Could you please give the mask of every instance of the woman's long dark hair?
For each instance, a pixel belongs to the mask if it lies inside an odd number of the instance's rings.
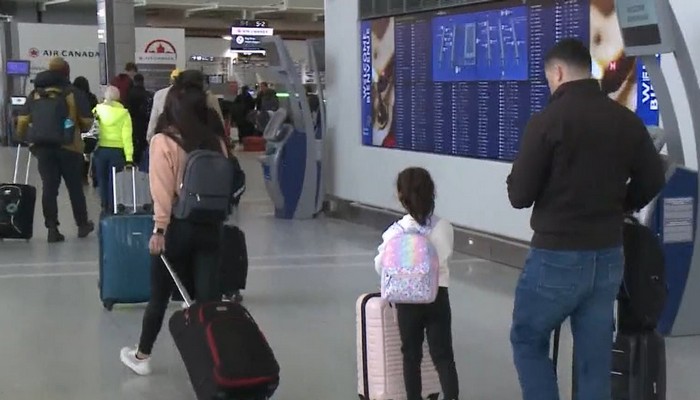
[[[87,94],[91,93],[89,81],[83,76],[79,76],[73,81],[73,86],[79,89],[85,93],[86,94]]]
[[[217,151],[221,151],[221,141],[224,137],[224,128],[215,111],[208,108],[207,95],[201,84],[180,81],[175,83],[168,93],[166,99],[163,113],[158,122],[158,131],[163,132],[177,142],[187,153],[197,149],[203,149]]]
[[[435,185],[428,171],[422,168],[413,167],[406,169],[400,173],[397,179],[397,190],[401,203],[407,211],[419,224],[423,226],[427,225],[434,212],[435,206]]]

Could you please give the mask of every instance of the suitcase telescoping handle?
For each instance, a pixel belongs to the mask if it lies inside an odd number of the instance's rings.
[[[14,170],[13,179],[13,183],[18,184],[17,179],[19,171],[19,164],[22,147],[20,143],[17,147],[17,151]],[[28,154],[25,175],[25,184],[28,184],[29,174],[32,156],[30,151],[28,149]]]
[[[117,187],[116,182],[117,168],[112,166],[112,176],[113,210],[114,214],[118,214],[117,199]],[[133,212],[136,213],[137,211],[137,205],[136,182],[136,168],[132,166],[128,166],[124,168],[128,168],[131,169],[132,185]]]
[[[189,295],[189,294],[170,263],[165,256],[161,253],[160,257],[165,266],[173,279],[176,286],[183,298],[185,303],[188,308],[194,303]]]

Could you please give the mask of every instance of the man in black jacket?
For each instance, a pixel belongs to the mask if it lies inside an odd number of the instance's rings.
[[[612,344],[613,308],[623,274],[622,231],[625,213],[641,209],[655,197],[665,184],[662,162],[642,121],[631,111],[607,97],[601,90],[598,82],[591,78],[591,56],[585,45],[578,40],[566,39],[557,44],[545,58],[545,72],[552,94],[549,105],[529,121],[522,139],[520,152],[507,181],[510,201],[515,208],[534,207],[531,220],[533,231],[532,248],[516,291],[511,340],[524,400],[559,400],[557,382],[549,355],[551,332],[570,317],[575,343],[577,400],[597,400],[610,398],[610,375]]]

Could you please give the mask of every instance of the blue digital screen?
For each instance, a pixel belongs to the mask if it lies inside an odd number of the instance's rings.
[[[528,7],[522,6],[510,8],[465,14],[450,15],[437,17],[432,20],[433,54],[433,81],[478,81],[501,80],[528,80]]]
[[[6,74],[9,76],[30,76],[30,62],[26,60],[8,60],[6,63]]]
[[[584,0],[532,0],[524,7],[521,0],[508,1],[460,7],[434,12],[362,21],[360,25],[361,60],[362,141],[364,145],[457,156],[512,161],[517,155],[523,130],[532,115],[543,110],[549,101],[550,91],[544,73],[544,56],[562,38],[576,37],[590,44],[594,63],[592,70],[610,96],[636,111],[648,125],[658,125],[658,109],[652,87],[642,65],[615,48],[621,41],[607,35],[598,41],[599,31],[616,22],[607,12],[598,13],[596,7],[606,10],[614,6],[614,0],[597,0],[596,5]]]

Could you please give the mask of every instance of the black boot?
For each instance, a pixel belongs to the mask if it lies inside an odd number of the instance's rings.
[[[57,243],[65,241],[65,236],[60,233],[58,229],[59,228],[49,228],[48,231],[48,237],[47,239],[49,243]]]
[[[91,221],[89,221],[84,224],[78,227],[78,238],[84,238],[94,231],[95,227],[94,223]]]

